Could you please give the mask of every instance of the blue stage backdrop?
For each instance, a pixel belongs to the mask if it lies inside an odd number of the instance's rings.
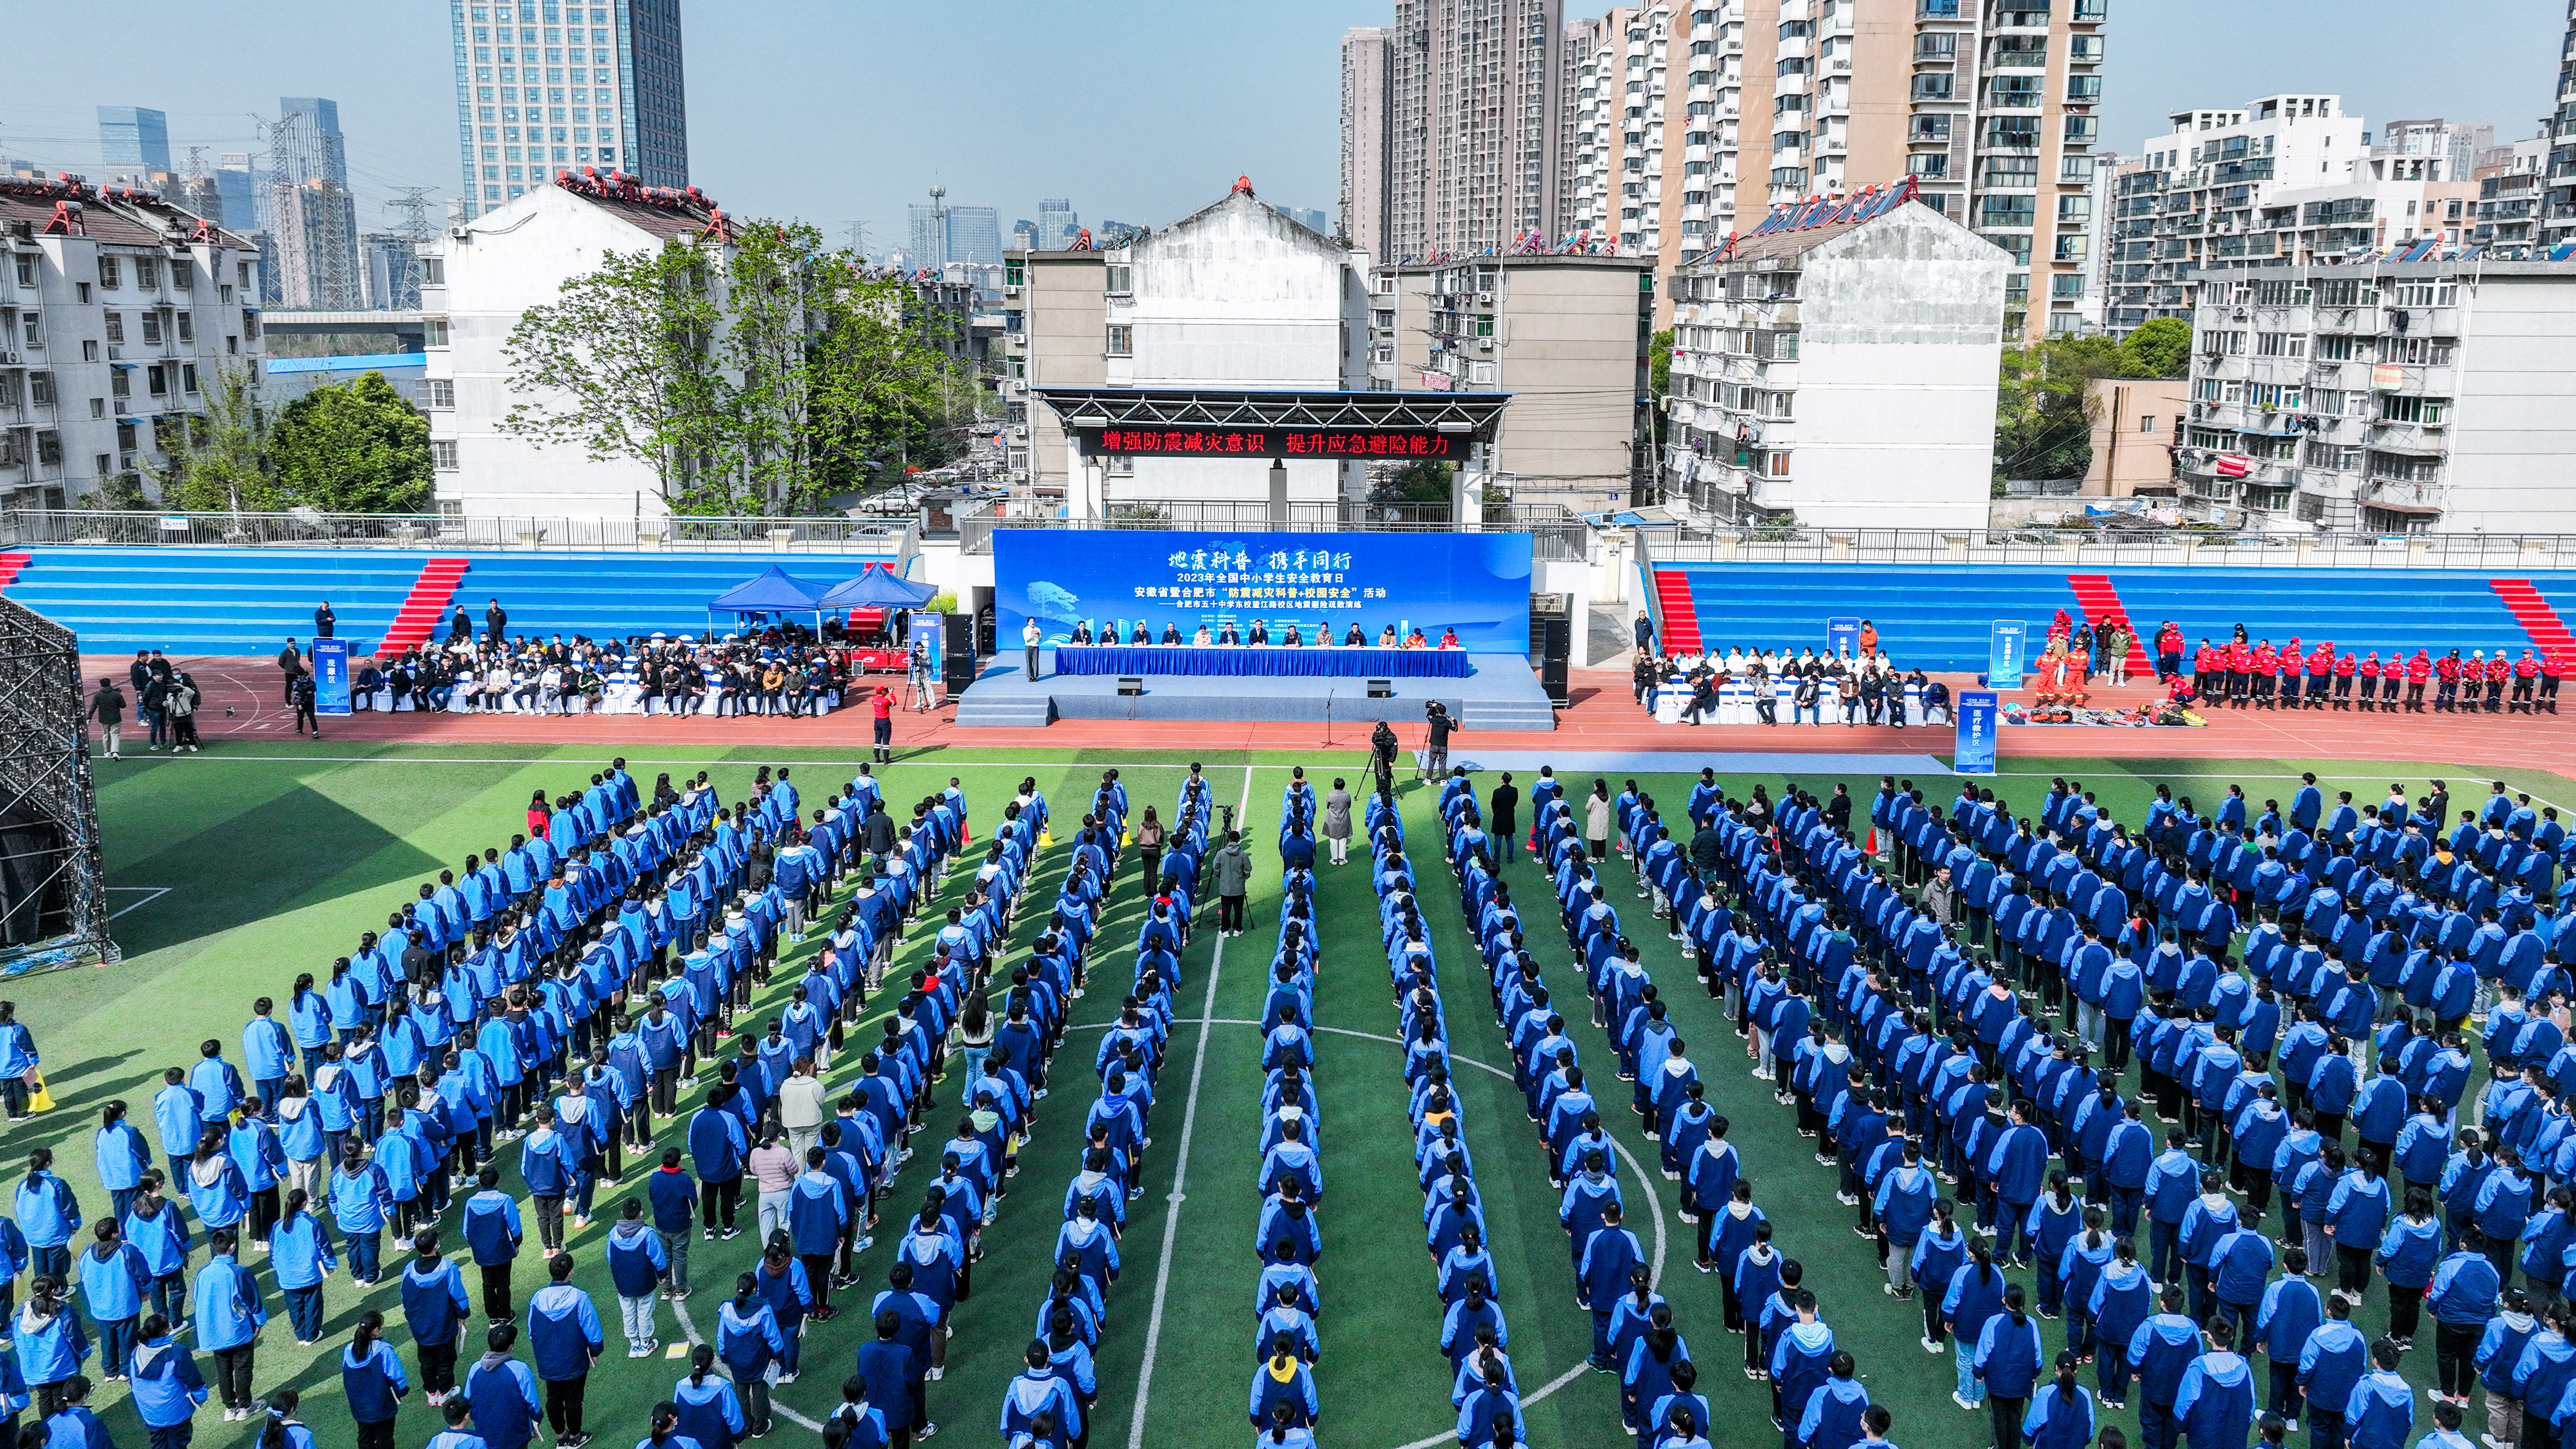
[[[1035,617],[1048,645],[1068,640],[1077,622],[1089,621],[1096,637],[1105,623],[1141,621],[1158,641],[1166,623],[1177,624],[1187,639],[1203,621],[1213,630],[1229,619],[1243,629],[1259,618],[1277,640],[1292,622],[1310,642],[1319,624],[1329,624],[1338,638],[1356,621],[1372,645],[1383,627],[1419,628],[1433,644],[1450,628],[1471,653],[1527,655],[1533,543],[1528,533],[1236,533],[1167,531],[1004,529],[995,531],[996,638],[1015,648],[1027,618]]]

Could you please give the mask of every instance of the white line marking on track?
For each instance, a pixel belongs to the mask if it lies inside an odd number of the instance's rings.
[[[776,1415],[807,1429],[820,1433],[823,1424],[779,1400],[776,1390],[778,1386],[773,1382],[770,1401],[772,1410]],[[674,1301],[672,1305],[675,1316],[693,1348],[706,1341],[697,1329],[684,1301]]]
[[[162,887],[105,887],[107,891],[113,893],[144,892],[143,898],[112,912],[109,919],[114,920],[131,911],[152,903],[161,897],[170,894],[174,888]]]
[[[1200,1027],[1179,1142],[1175,1154],[1173,1174],[1151,1308],[1139,1371],[1132,1415],[1129,1449],[1143,1449],[1152,1377],[1166,1306],[1181,1207],[1185,1199],[1185,1180],[1211,1030]],[[1202,1020],[1212,1019],[1225,938],[1220,932],[1212,954],[1202,1008]],[[1254,767],[1246,766],[1242,793],[1236,811],[1238,822],[1247,816]]]

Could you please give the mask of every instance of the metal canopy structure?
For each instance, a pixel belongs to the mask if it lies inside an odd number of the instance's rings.
[[[1393,434],[1449,437],[1461,453],[1466,443],[1491,443],[1511,393],[1272,391],[1218,388],[1147,388],[1040,386],[1030,390],[1055,411],[1065,428],[1090,444],[1101,432],[1227,430],[1273,434]]]

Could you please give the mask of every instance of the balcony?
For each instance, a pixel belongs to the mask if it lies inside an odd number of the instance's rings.
[[[2375,450],[2419,457],[2442,458],[2448,456],[2449,446],[2446,427],[2372,420],[2369,425],[2368,445]]]

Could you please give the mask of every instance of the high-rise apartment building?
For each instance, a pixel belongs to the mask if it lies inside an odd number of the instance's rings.
[[[126,176],[146,182],[156,173],[169,174],[173,170],[165,112],[129,106],[99,106],[97,112],[103,174],[111,183]]]
[[[562,172],[587,166],[635,174],[645,185],[684,188],[689,184],[680,0],[620,0],[613,6],[563,3],[559,0],[451,0],[465,218],[478,216]]]
[[[945,262],[997,266],[1003,261],[998,209],[988,206],[952,206],[947,209],[947,238]]]
[[[1645,0],[1563,28],[1559,41],[1559,235],[1585,233],[1672,266],[1758,224],[1775,204],[1914,179],[1925,201],[2010,252],[2008,331],[2018,336],[2079,331],[2089,324],[2086,288],[2096,226],[2093,188],[2107,0]]]
[[[1053,198],[1040,200],[1035,228],[1036,248],[1056,251],[1070,248],[1077,238],[1080,227],[1078,216],[1068,198]]]
[[[1397,258],[1502,247],[1532,233],[1553,241],[1558,234],[1563,90],[1561,0],[1395,0],[1394,20],[1381,46],[1364,29],[1344,36],[1343,218],[1357,244],[1368,248],[1371,208],[1383,212],[1383,254]],[[1382,184],[1371,188],[1366,181],[1371,154],[1382,155]]]
[[[2553,110],[2541,120],[2540,134],[2549,140],[2550,149],[2545,176],[2547,186],[2541,209],[2539,240],[2547,245],[2576,239],[2576,3],[2570,3],[2567,35],[2562,45]]]
[[[2376,147],[2363,119],[2347,111],[2335,95],[2287,94],[2259,98],[2243,107],[2175,111],[2170,132],[2145,140],[2139,158],[2122,163],[2107,200],[2104,326],[2121,335],[2150,319],[2191,317],[2187,280],[2192,273],[2340,259],[2348,253],[2431,237],[2456,244],[2474,223],[2479,190],[2466,167],[2482,128],[2434,121],[2401,123]]]
[[[1338,217],[1342,231],[1358,248],[1377,257],[1387,256],[1387,190],[1391,140],[1388,115],[1391,30],[1381,27],[1362,27],[1346,31],[1341,45],[1340,186]]]
[[[268,239],[270,298],[280,307],[341,310],[362,306],[365,278],[358,249],[355,201],[349,190],[344,141],[334,100],[318,97],[280,97],[280,123],[272,130],[265,185],[267,208],[260,221]]]
[[[245,233],[260,229],[264,224],[264,204],[253,156],[248,153],[220,153],[212,181],[221,200],[222,224]]]

